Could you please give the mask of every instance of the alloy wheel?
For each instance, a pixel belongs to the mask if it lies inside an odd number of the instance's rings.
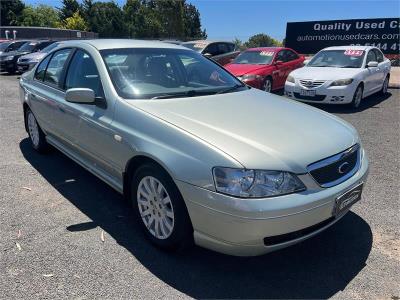
[[[147,176],[142,178],[138,185],[137,194],[137,201],[141,218],[146,227],[151,234],[158,239],[167,239],[172,234],[174,227],[174,212],[172,202],[166,189],[162,183],[156,178],[152,176]]]
[[[269,92],[271,92],[272,88],[272,85],[271,80],[267,79],[265,82],[264,87],[264,91]]]
[[[38,147],[39,145],[39,138],[40,140],[39,134],[39,130],[38,125],[34,116],[32,112],[29,112],[28,115],[28,125],[29,135],[34,146],[34,147]]]
[[[356,91],[355,97],[354,100],[354,105],[357,109],[358,106],[359,108],[362,98],[363,91],[361,87],[358,87]]]

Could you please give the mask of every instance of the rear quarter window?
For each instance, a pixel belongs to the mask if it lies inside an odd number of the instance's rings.
[[[38,66],[35,73],[34,78],[36,80],[43,81],[44,79],[45,74],[47,66],[51,57],[51,55],[49,55],[43,60],[42,61]]]

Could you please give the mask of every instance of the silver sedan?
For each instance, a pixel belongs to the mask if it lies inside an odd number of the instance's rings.
[[[271,94],[247,87],[217,64],[195,52],[177,45],[158,42],[122,40],[67,41],[51,52],[31,71],[20,77],[20,92],[26,126],[33,148],[44,154],[50,144],[113,187],[131,201],[139,224],[153,244],[165,249],[180,249],[195,244],[224,253],[235,255],[259,255],[297,243],[322,231],[343,217],[354,203],[360,200],[362,189],[368,173],[368,160],[356,131],[350,124],[318,109]]]

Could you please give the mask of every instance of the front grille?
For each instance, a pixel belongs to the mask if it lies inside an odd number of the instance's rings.
[[[309,96],[305,96],[301,95],[298,93],[294,92],[294,94],[295,98],[304,100],[315,101],[323,101],[326,97],[326,95],[321,95]]]
[[[29,61],[29,59],[25,59],[27,58],[23,59],[19,59],[18,62],[25,62]]]
[[[316,88],[324,84],[327,81],[321,80],[310,80],[304,79],[306,80],[299,80],[300,84],[305,87],[310,88]]]
[[[335,219],[334,217],[330,217],[330,218],[326,220],[306,228],[293,232],[285,234],[274,236],[272,236],[264,238],[264,244],[267,246],[271,246],[291,241],[296,239],[301,238],[321,229],[333,222]]]
[[[330,187],[339,184],[343,182],[355,174],[359,168],[360,164],[360,148],[358,144],[357,144],[342,152],[314,163],[308,166],[308,170],[312,177],[323,187]]]

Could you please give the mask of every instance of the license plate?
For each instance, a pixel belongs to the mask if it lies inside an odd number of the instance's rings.
[[[363,183],[361,183],[343,194],[336,198],[334,210],[333,215],[337,216],[346,211],[355,203],[360,200],[361,200],[361,196],[363,187]]]
[[[305,96],[314,97],[316,95],[316,91],[314,90],[307,90],[301,89],[300,91],[300,95]]]

